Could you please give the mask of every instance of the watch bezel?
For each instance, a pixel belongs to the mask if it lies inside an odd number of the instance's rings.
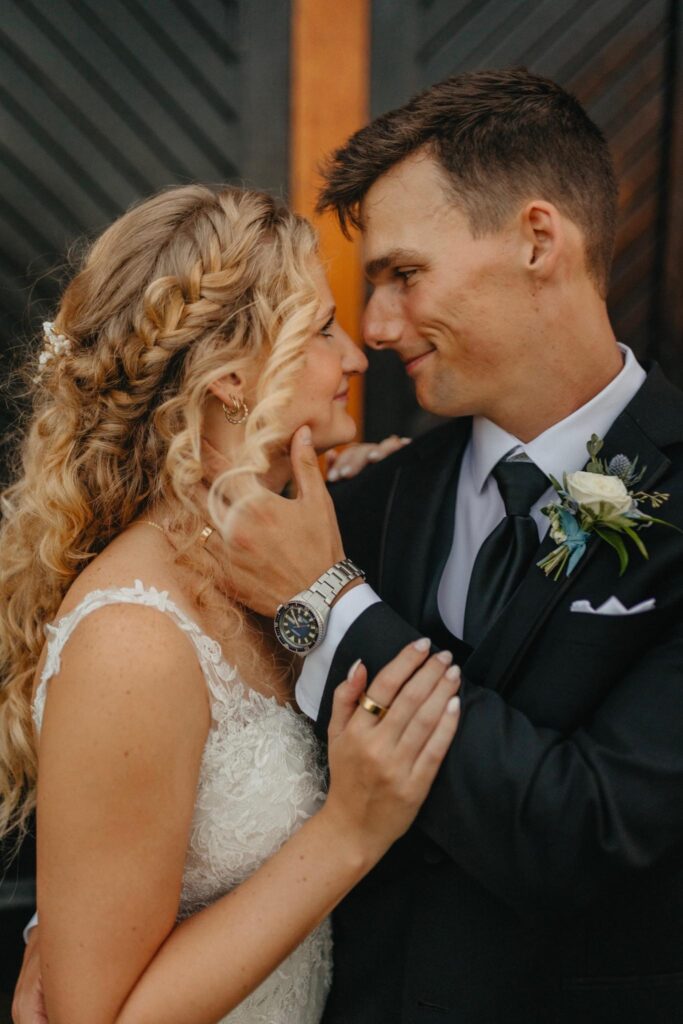
[[[276,637],[280,644],[294,654],[305,655],[316,649],[324,638],[326,622],[324,617],[311,601],[298,595],[277,608],[274,618],[274,629]],[[318,628],[317,635],[313,641],[299,646],[293,645],[285,636],[281,629],[280,622],[286,612],[297,606],[303,608],[313,617]]]

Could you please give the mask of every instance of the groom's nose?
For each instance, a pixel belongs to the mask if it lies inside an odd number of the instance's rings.
[[[402,330],[402,320],[390,302],[383,300],[382,296],[376,290],[370,297],[364,312],[361,325],[363,338],[366,344],[375,349],[380,349],[390,347],[400,341]]]

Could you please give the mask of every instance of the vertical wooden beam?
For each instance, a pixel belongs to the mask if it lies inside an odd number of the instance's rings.
[[[360,341],[360,321],[364,291],[358,242],[344,240],[333,216],[315,217],[313,212],[320,181],[318,170],[321,159],[367,121],[369,108],[369,0],[293,0],[292,19],[290,194],[292,205],[297,211],[313,220],[320,234],[322,256],[327,266],[330,282],[337,304],[339,321],[352,337]],[[362,388],[359,381],[353,381],[348,406],[362,432]]]

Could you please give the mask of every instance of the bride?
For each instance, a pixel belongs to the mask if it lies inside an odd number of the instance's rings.
[[[167,190],[127,212],[98,239],[64,294],[35,366],[34,410],[24,438],[22,470],[4,496],[0,543],[0,834],[23,828],[37,798],[39,942],[45,1000],[50,1024],[199,1024],[224,1020],[246,1024],[315,1024],[322,1014],[331,973],[330,911],[411,824],[458,725],[458,675],[446,654],[430,657],[426,639],[404,650],[371,684],[367,695],[390,710],[380,716],[357,704],[368,679],[358,661],[337,693],[329,737],[330,788],[312,730],[292,701],[296,664],[276,642],[270,625],[230,600],[206,542],[213,529],[229,530],[229,513],[264,486],[282,492],[309,442],[320,452],[352,439],[355,427],[345,405],[350,376],[365,371],[366,359],[339,326],[310,225],[260,192],[192,186]],[[206,510],[202,440],[230,466],[212,482]]]

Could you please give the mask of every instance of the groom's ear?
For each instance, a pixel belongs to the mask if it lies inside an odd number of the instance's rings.
[[[567,233],[567,221],[560,213],[555,205],[544,200],[535,200],[526,204],[520,213],[519,225],[521,233],[522,254],[526,270],[538,281],[546,281],[553,277],[566,254],[568,240]]]

